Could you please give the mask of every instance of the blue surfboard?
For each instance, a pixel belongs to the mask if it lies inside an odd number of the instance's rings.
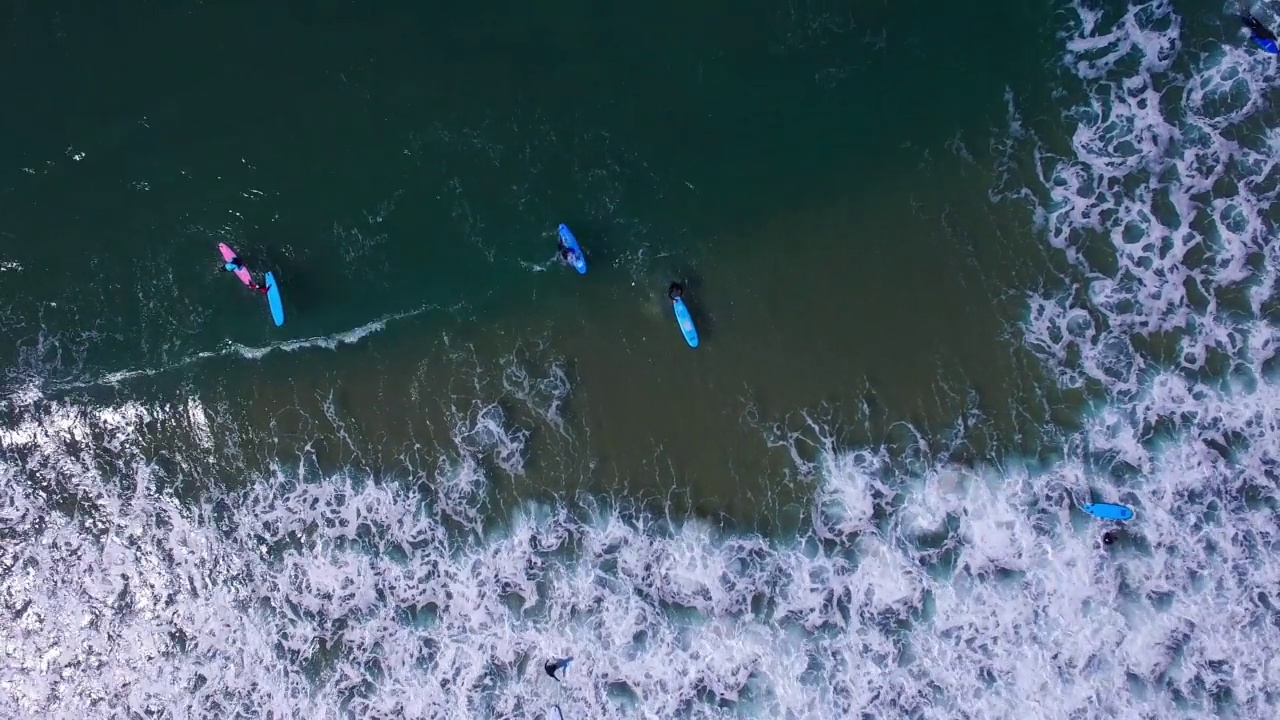
[[[275,279],[272,272],[266,272],[264,276],[264,282],[268,289],[267,296],[273,320],[276,326],[282,326],[285,320],[281,296]]]
[[[1261,38],[1257,36],[1251,36],[1251,38],[1256,45],[1266,52],[1272,54],[1280,54],[1280,46],[1277,45],[1276,41],[1269,38]]]
[[[565,246],[575,251],[576,257],[573,265],[579,274],[585,274],[587,271],[587,265],[584,252],[570,229],[564,224],[560,224],[558,228],[559,236]]]
[[[1134,516],[1134,511],[1129,507],[1122,505],[1110,503],[1087,503],[1082,505],[1082,509],[1086,512],[1101,519],[1123,521],[1131,520]]]
[[[698,334],[688,309],[682,298],[677,297],[673,299],[673,307],[676,318],[682,333],[689,346],[694,348],[698,347],[699,341]]]

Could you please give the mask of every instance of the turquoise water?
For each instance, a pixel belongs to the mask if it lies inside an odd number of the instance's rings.
[[[0,326],[1,613],[22,633],[0,660],[0,707],[16,717],[540,717],[558,704],[566,717],[1255,717],[1270,696],[1264,649],[1275,645],[1268,549],[1274,534],[1273,369],[1272,120],[1263,98],[1279,78],[1218,7],[1008,3],[977,7],[832,2],[470,5],[318,2],[121,4],[93,11],[17,5],[0,23],[11,72],[0,79]],[[279,278],[289,322],[274,328],[264,300],[218,269],[217,242]],[[1131,504],[1138,513],[1113,547],[1075,506],[1088,499]],[[685,346],[665,295],[669,282],[682,282],[703,343]],[[555,263],[557,223],[571,225],[591,262],[585,277]],[[577,657],[562,684],[540,673],[546,657]]]

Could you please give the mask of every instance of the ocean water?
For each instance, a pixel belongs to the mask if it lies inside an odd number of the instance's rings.
[[[1276,111],[1274,59],[1253,51],[1225,6],[1201,3],[1005,3],[979,8],[828,2],[458,7],[321,2],[120,4],[95,12],[18,4],[0,23],[9,66],[0,89],[0,365],[0,715],[60,718],[541,718],[557,705],[566,718],[1272,718],[1280,691],[1280,573],[1275,562],[1280,395],[1277,391]],[[218,241],[279,276],[289,322],[274,329],[262,301],[216,268]],[[1079,505],[1092,499],[1126,503],[1137,511],[1111,546]],[[664,296],[668,282],[681,280],[705,342],[684,347]],[[583,278],[554,264],[556,223],[574,226],[592,267]],[[562,683],[545,676],[543,661],[573,655]]]

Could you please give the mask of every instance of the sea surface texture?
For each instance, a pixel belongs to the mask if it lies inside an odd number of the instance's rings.
[[[1275,718],[1280,701],[1280,305],[1278,64],[1249,41],[1231,5],[1195,1],[1001,0],[973,3],[800,0],[434,2],[120,0],[112,3],[12,2],[0,15],[0,717],[64,719],[512,719],[729,718],[857,720]],[[233,246],[257,281],[273,272],[287,322],[273,325],[265,298],[222,269],[217,244]],[[584,276],[556,261],[558,224],[573,228],[590,265]],[[685,344],[666,292],[681,282],[701,343]],[[1091,501],[1132,506],[1128,523],[1099,521],[1080,508]],[[558,682],[542,663],[573,656]]]

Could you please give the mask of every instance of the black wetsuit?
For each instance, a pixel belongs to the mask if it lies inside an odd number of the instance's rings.
[[[553,660],[547,661],[544,665],[544,671],[550,676],[558,681],[560,681],[556,674],[558,671],[567,666],[572,658],[565,659]]]
[[[1242,22],[1251,32],[1253,37],[1266,40],[1277,41],[1277,36],[1258,20],[1249,14],[1243,13],[1239,16]]]

